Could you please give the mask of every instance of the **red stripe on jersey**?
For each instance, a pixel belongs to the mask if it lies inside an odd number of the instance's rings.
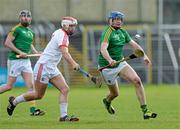
[[[40,81],[42,73],[43,68],[43,64],[40,64],[37,76],[37,80]]]
[[[68,41],[68,36],[65,32],[62,43],[58,45],[60,46],[58,47],[63,46],[67,46],[67,48],[69,44]]]

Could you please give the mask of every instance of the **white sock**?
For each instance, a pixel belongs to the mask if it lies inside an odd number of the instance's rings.
[[[68,103],[61,103],[60,106],[60,111],[61,117],[63,117],[67,115],[67,111]]]
[[[15,106],[20,103],[23,102],[25,102],[26,101],[23,95],[19,95],[21,96],[17,96],[13,102],[13,103]]]

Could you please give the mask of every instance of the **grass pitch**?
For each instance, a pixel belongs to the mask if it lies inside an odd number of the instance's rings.
[[[102,98],[107,94],[107,89],[104,85],[102,88],[98,88],[82,86],[75,86],[71,87],[69,98],[69,114],[77,115],[80,119],[80,121],[75,123],[69,122],[58,122],[59,117],[58,92],[55,88],[48,88],[46,92],[45,97],[41,100],[37,102],[38,106],[42,109],[46,111],[46,115],[39,117],[33,117],[29,115],[29,104],[25,103],[19,104],[15,110],[13,116],[9,117],[6,112],[7,103],[8,97],[12,95],[16,96],[26,91],[26,89],[22,88],[15,88],[11,91],[0,95],[0,129],[35,129],[99,129],[140,129],[164,129],[162,128],[171,129],[180,129],[180,86],[169,86],[146,85],[145,90],[146,92],[148,105],[150,109],[158,113],[158,117],[155,119],[147,120],[143,120],[143,116],[136,96],[134,88],[129,85],[124,86],[120,87],[120,96],[114,100],[113,105],[116,111],[115,115],[108,114],[102,103]]]

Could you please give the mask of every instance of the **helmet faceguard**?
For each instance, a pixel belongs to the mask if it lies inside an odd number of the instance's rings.
[[[123,22],[124,16],[124,14],[118,11],[113,11],[109,14],[111,15],[108,17],[109,24],[114,27],[119,28],[120,28]],[[113,21],[117,19],[120,19],[120,21],[116,22]]]
[[[68,35],[72,35],[74,32],[77,25],[78,24],[76,19],[72,17],[68,16],[64,17],[63,16],[61,23],[62,28],[66,31]]]
[[[22,19],[23,17],[28,18],[32,18],[31,13],[29,10],[22,10],[21,12],[20,10],[19,17],[20,21],[22,25],[26,27],[30,25],[31,23],[31,19],[29,20],[24,20]]]

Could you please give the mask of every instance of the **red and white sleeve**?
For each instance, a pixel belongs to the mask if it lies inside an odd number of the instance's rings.
[[[68,47],[69,45],[69,38],[67,34],[65,32],[62,37],[61,36],[61,40],[60,38],[58,44],[59,48],[62,47]]]

